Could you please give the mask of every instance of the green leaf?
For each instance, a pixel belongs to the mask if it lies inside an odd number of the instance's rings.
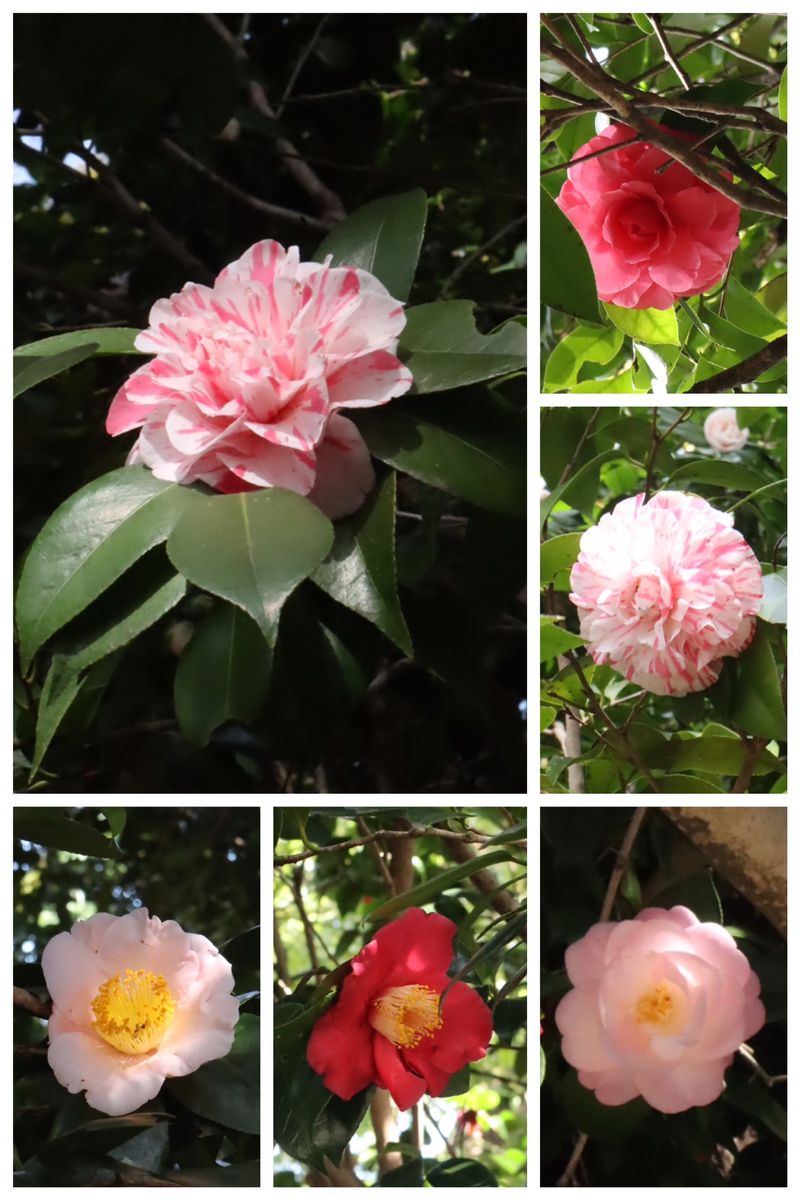
[[[646,14],[642,14],[632,13],[631,16],[637,27],[645,34],[652,34],[654,30],[651,22]]]
[[[35,776],[56,732],[86,683],[86,677],[81,678],[77,672],[69,668],[59,656],[54,656],[50,664],[40,695],[37,714],[35,744],[31,767],[31,780]]]
[[[122,327],[108,328],[83,329],[55,335],[41,340],[16,347],[13,352],[15,358],[30,357],[56,356],[79,347],[92,346],[91,353],[99,355],[118,354],[142,354],[134,347],[134,340],[141,331],[136,329]]]
[[[623,333],[615,327],[590,326],[581,325],[561,339],[549,356],[545,369],[544,392],[565,391],[576,383],[580,369],[588,362],[605,365],[612,361],[622,346]]]
[[[577,231],[546,190],[541,188],[541,233],[540,246],[541,300],[546,305],[589,322],[600,323],[601,319],[594,275],[586,249]]]
[[[556,709],[548,705],[540,705],[540,732],[543,732],[549,728],[556,716]]]
[[[679,773],[686,769],[733,776],[737,775],[743,763],[745,751],[741,742],[733,738],[711,735],[698,738],[682,739],[676,738],[651,751],[648,766],[668,769]],[[754,774],[781,772],[785,770],[779,759],[765,749],[756,762]]]
[[[159,1175],[166,1168],[169,1149],[169,1126],[167,1122],[161,1121],[141,1131],[114,1148],[108,1151],[110,1157],[122,1162]]]
[[[570,1068],[563,1077],[558,1087],[558,1095],[566,1120],[571,1127],[597,1140],[624,1141],[644,1122],[651,1110],[641,1097],[620,1106],[603,1105],[596,1098],[594,1093],[580,1084],[574,1069]]]
[[[540,510],[540,517],[542,526],[549,516],[551,511],[559,501],[571,502],[573,493],[582,493],[586,489],[596,493],[600,468],[605,462],[621,458],[619,450],[611,449],[603,452],[585,464],[573,474],[561,485],[555,488],[541,501]]]
[[[768,635],[763,625],[759,622],[752,642],[739,659],[737,665],[737,685],[734,692],[730,715],[731,721],[749,733],[758,736],[781,741],[787,737],[786,720],[780,678]]]
[[[372,1093],[372,1088],[366,1088],[346,1102],[333,1095],[325,1086],[322,1078],[311,1067],[306,1060],[305,1045],[300,1045],[289,1055],[282,1053],[275,1056],[275,1105],[274,1128],[275,1139],[284,1151],[293,1157],[320,1170],[324,1170],[326,1157],[338,1165],[343,1152],[362,1120]]]
[[[736,352],[742,359],[758,352],[767,344],[763,338],[754,336],[740,329],[729,321],[715,313],[705,304],[701,304],[701,313],[702,319],[708,326],[714,341],[719,345]]]
[[[445,1097],[457,1096],[462,1095],[470,1089],[470,1064],[468,1063],[458,1071],[451,1075],[443,1090],[438,1095]]]
[[[418,188],[408,192],[372,201],[349,216],[328,235],[316,251],[313,261],[322,262],[328,254],[332,255],[332,265],[356,268],[373,273],[395,299],[405,303],[412,285],[425,229],[427,206],[426,194]]]
[[[40,383],[63,372],[92,355],[97,348],[96,343],[87,343],[55,355],[43,357],[20,357],[14,359],[13,398],[36,386]]]
[[[167,1083],[168,1088],[186,1108],[202,1117],[239,1132],[258,1135],[260,1131],[260,1044],[259,1040],[260,1018],[251,1014],[241,1014],[235,1029],[233,1046],[226,1056],[206,1063],[190,1075],[169,1079]]]
[[[414,377],[414,392],[424,395],[463,387],[493,378],[525,370],[527,337],[524,325],[515,320],[508,321],[488,335],[480,334],[475,326],[473,301],[451,300],[434,302],[407,309],[406,325],[399,338],[399,346]]]
[[[256,717],[263,704],[267,692],[271,662],[270,650],[255,622],[241,609],[232,604],[223,603],[215,607],[195,632],[179,660],[174,687],[175,714],[186,738],[195,745],[206,746],[212,733],[227,721],[237,719],[247,724]]]
[[[546,1073],[546,1056],[543,1047],[540,1045],[540,1087],[544,1081]]]
[[[755,335],[770,339],[786,332],[785,323],[777,318],[745,288],[735,276],[731,275],[728,281],[725,304],[725,311],[728,318],[734,325]]]
[[[776,495],[784,495],[788,481],[787,479],[781,479],[770,484],[760,487],[747,495],[732,505],[727,511],[732,512],[744,504],[749,502],[766,500]]]
[[[371,923],[382,922],[395,916],[411,906],[421,906],[435,900],[441,893],[473,875],[477,871],[496,865],[502,862],[517,861],[514,851],[499,849],[485,854],[480,854],[470,861],[448,869],[439,873],[432,878],[392,899],[367,913],[364,920]]]
[[[666,310],[652,309],[627,309],[605,302],[604,307],[609,318],[618,329],[638,341],[651,345],[680,345],[676,313],[674,307]]]
[[[194,584],[244,609],[257,623],[269,646],[275,645],[282,606],[297,585],[314,571],[330,550],[333,540],[333,525],[307,498],[278,487],[258,491],[199,498],[182,516],[168,538],[167,551],[173,564]]]
[[[413,653],[410,637],[398,596],[395,550],[396,476],[391,471],[380,486],[353,517],[336,524],[333,546],[329,554],[312,575],[313,582],[337,601],[374,624],[408,656]]]
[[[372,453],[381,460],[423,482],[490,510],[514,515],[525,512],[526,495],[525,426],[520,416],[501,405],[488,389],[477,387],[436,400],[428,399],[392,405],[381,411],[362,410],[354,418]]]
[[[489,940],[481,943],[474,952],[452,978],[440,996],[439,1003],[439,1012],[445,1006],[448,993],[452,987],[481,964],[493,958],[507,945],[523,935],[527,921],[527,911],[517,911],[511,913]]]
[[[728,1080],[721,1099],[754,1118],[783,1141],[788,1140],[788,1122],[786,1110],[770,1093],[767,1089],[755,1080],[749,1083],[744,1083],[738,1080]]]
[[[257,1159],[241,1162],[236,1162],[220,1167],[190,1167],[178,1168],[168,1171],[164,1178],[180,1186],[203,1187],[243,1187],[258,1188],[260,1181],[260,1163]]]
[[[787,571],[785,567],[777,571],[763,577],[763,597],[758,616],[769,623],[786,624],[788,617],[788,602]]]
[[[422,1161],[418,1158],[412,1162],[404,1163],[399,1167],[393,1169],[380,1176],[376,1185],[380,1187],[391,1187],[420,1188],[424,1187],[424,1177]],[[402,1152],[412,1148],[404,1143],[394,1144]],[[387,1145],[386,1150],[390,1149]]]
[[[788,121],[788,68],[785,68],[782,74],[779,89],[778,102],[780,119],[784,121]]]
[[[584,639],[560,627],[557,622],[564,619],[560,617],[541,616],[540,621],[540,661],[546,661],[555,658],[566,650],[585,645]]]
[[[699,794],[722,792],[726,790],[698,777],[684,774],[661,776],[658,780],[658,786],[659,792],[674,793],[701,793]]]
[[[571,533],[554,537],[542,543],[540,547],[540,580],[542,587],[554,582],[557,590],[569,590],[569,573],[578,556],[580,549],[581,533]]]
[[[427,1173],[427,1181],[433,1187],[463,1188],[468,1187],[482,1188],[498,1186],[497,1181],[491,1171],[477,1160],[453,1158],[438,1164]]]
[[[107,837],[100,831],[82,822],[66,817],[60,808],[13,806],[13,838],[54,849],[99,859],[115,859],[120,857],[118,849],[113,839]]]
[[[199,499],[197,492],[179,485],[163,482],[141,467],[125,467],[109,473],[88,484],[63,503],[47,521],[32,546],[24,564],[17,593],[17,618],[23,671],[27,671],[34,653],[56,632],[91,603],[146,552],[166,539],[182,512]]]
[[[703,460],[684,464],[673,471],[669,479],[670,486],[678,482],[701,483],[736,491],[750,492],[754,489],[760,488],[763,484],[763,477],[749,468],[731,462],[716,460]]]

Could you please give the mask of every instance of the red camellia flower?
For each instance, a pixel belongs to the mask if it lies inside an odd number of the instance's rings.
[[[484,1058],[493,1031],[490,1011],[475,991],[460,981],[450,988],[439,1013],[439,998],[451,982],[446,972],[453,958],[452,942],[457,926],[445,917],[411,907],[403,916],[381,929],[351,962],[352,973],[346,978],[337,1001],[315,1024],[307,1048],[307,1060],[332,1092],[346,1101],[373,1082],[389,1092],[400,1110],[410,1109],[424,1094],[441,1095],[451,1075],[470,1062]]]
[[[567,179],[556,202],[580,234],[587,249],[595,275],[599,298],[622,308],[668,310],[678,299],[704,293],[720,281],[738,244],[739,207],[659,149],[642,141],[569,166]],[[580,158],[637,136],[633,128],[615,123],[580,148],[573,158]],[[663,130],[673,136],[692,139],[673,130]]]

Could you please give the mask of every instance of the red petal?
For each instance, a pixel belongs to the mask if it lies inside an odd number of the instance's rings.
[[[374,1052],[377,1082],[380,1086],[389,1091],[398,1107],[401,1111],[407,1110],[417,1103],[426,1090],[426,1080],[406,1069],[396,1047],[384,1037],[377,1035],[374,1041]]]
[[[432,1062],[430,1051],[432,1044],[428,1039],[424,1039],[420,1044],[412,1049],[408,1048],[403,1050],[403,1057],[406,1063],[425,1079],[428,1093],[433,1096],[438,1096],[442,1094],[453,1072],[443,1070]]]
[[[430,1058],[435,1067],[450,1074],[461,1069],[465,1064],[484,1057],[493,1031],[491,1012],[477,993],[467,985],[459,982],[454,985],[447,995],[442,1012],[443,1026],[433,1036],[430,1046]]]
[[[368,1026],[352,1024],[343,1027],[336,1019],[334,1009],[323,1015],[313,1028],[307,1047],[307,1060],[314,1070],[323,1077],[326,1087],[343,1100],[347,1100],[374,1081],[375,1075],[372,1046],[373,1038],[372,1030]]]

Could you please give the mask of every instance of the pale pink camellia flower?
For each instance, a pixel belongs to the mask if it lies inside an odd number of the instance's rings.
[[[751,642],[763,593],[762,572],[756,556],[733,524],[733,515],[719,511],[698,496],[675,491],[662,491],[646,502],[643,494],[622,501],[581,536],[579,554],[571,572],[571,600],[580,611],[580,633],[596,663],[610,665],[632,682],[654,694],[680,696],[708,688],[718,679],[724,656],[738,656]]]
[[[113,1117],[129,1113],[156,1096],[166,1078],[188,1075],[210,1060],[222,1057],[230,1051],[239,1014],[238,1002],[231,993],[234,984],[231,966],[204,935],[185,933],[175,921],[160,922],[141,907],[119,918],[102,912],[53,937],[42,954],[42,967],[53,1007],[49,1023],[48,1061],[58,1081],[73,1094],[85,1090],[88,1105]]]
[[[712,411],[704,422],[704,435],[710,447],[721,454],[741,450],[749,439],[749,429],[740,429],[737,422],[736,410],[732,408],[717,408]]]
[[[356,511],[376,482],[369,452],[355,424],[342,414],[345,409],[380,405],[407,392],[414,379],[394,353],[405,322],[403,307],[373,274],[360,269],[299,261],[298,247],[287,249],[270,240],[257,243],[218,275],[212,287],[190,283],[168,299],[159,300],[150,310],[149,327],[135,338],[136,349],[157,355],[128,379],[112,401],[105,426],[111,435],[142,428],[127,462],[146,464],[157,478],[187,484],[200,480],[223,493],[278,486],[308,496],[333,520]]]
[[[680,299],[706,292],[720,281],[737,246],[740,207],[660,150],[644,141],[568,166],[567,180],[555,202],[579,232],[590,258],[600,299],[628,309],[669,309]],[[635,137],[637,132],[624,124],[612,124],[576,151],[573,160]],[[692,136],[658,126],[665,133],[692,142]]]
[[[739,1046],[758,1031],[766,1021],[759,980],[727,931],[719,924],[702,922],[684,906],[669,909],[647,908],[630,921],[598,923],[566,951],[566,969],[573,988],[561,999],[555,1013],[565,1059],[578,1071],[579,1083],[595,1092],[597,1100],[606,1105],[621,1105],[641,1095],[652,1107],[667,1114],[714,1102],[724,1089],[724,1073]]]

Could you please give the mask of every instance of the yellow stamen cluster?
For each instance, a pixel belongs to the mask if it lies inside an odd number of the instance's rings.
[[[123,979],[119,973],[101,986],[91,1005],[94,1015],[93,1028],[109,1044],[121,1052],[131,1055],[145,1054],[158,1046],[172,1021],[175,1008],[175,1003],[164,978],[142,969],[136,970],[126,969]]]
[[[389,989],[374,1001],[369,1020],[373,1028],[396,1046],[403,1048],[413,1048],[424,1038],[430,1037],[443,1023],[438,1012],[439,994],[424,985],[407,985]]]
[[[676,1001],[670,986],[665,982],[661,982],[654,988],[642,996],[637,1002],[634,1009],[636,1023],[653,1025],[662,1030],[673,1023],[678,1015],[676,1009]]]

